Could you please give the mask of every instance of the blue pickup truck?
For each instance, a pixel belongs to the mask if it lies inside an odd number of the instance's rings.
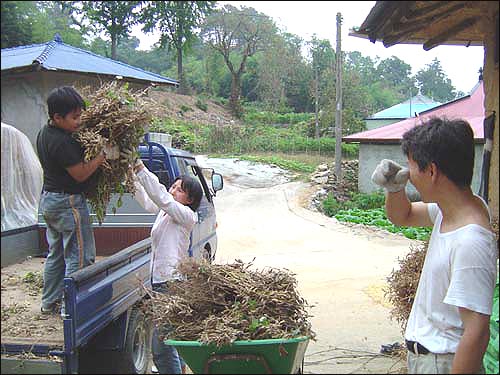
[[[2,328],[1,373],[147,373],[151,368],[150,356],[151,330],[150,322],[141,309],[141,304],[150,285],[150,263],[151,243],[149,235],[155,216],[143,212],[130,194],[122,197],[122,204],[116,212],[108,212],[102,225],[94,224],[98,262],[64,278],[65,314],[62,318],[61,335],[55,339],[5,335]],[[223,188],[222,176],[209,169],[200,167],[193,155],[188,152],[166,147],[154,142],[147,142],[139,147],[140,156],[147,168],[154,172],[168,188],[176,177],[183,174],[188,174],[198,179],[203,188],[204,194],[198,213],[199,220],[192,232],[189,256],[213,259],[217,248],[216,221],[214,198],[217,191]],[[27,269],[22,263],[32,261],[47,251],[44,220],[39,220],[39,225],[2,232],[2,277],[8,274],[9,268],[18,265],[18,269]],[[4,289],[2,282],[2,325],[7,323],[4,319],[4,303],[8,298],[8,288]],[[41,320],[32,324],[47,324]]]

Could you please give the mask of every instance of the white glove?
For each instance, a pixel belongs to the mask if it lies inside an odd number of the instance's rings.
[[[403,190],[405,187],[409,178],[409,170],[403,167],[397,163],[391,160],[383,159],[377,166],[374,171],[371,177],[372,181],[376,184],[384,188],[389,192],[397,192]]]
[[[120,153],[121,159],[122,157],[122,162],[126,162],[133,165],[137,159],[137,153],[132,149],[123,149]]]
[[[119,148],[117,145],[112,146],[110,143],[108,143],[104,146],[103,151],[107,160],[115,160],[119,158],[120,157],[120,153]]]

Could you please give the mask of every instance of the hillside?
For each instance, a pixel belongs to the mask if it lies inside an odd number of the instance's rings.
[[[211,100],[200,99],[195,96],[185,95],[181,95],[173,92],[167,91],[154,90],[149,93],[149,97],[153,99],[158,105],[154,115],[161,118],[166,117],[206,124],[217,125],[241,124],[241,121],[233,117],[228,109],[221,105]],[[206,111],[200,108],[206,106]]]

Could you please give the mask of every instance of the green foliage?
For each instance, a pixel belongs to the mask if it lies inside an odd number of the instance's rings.
[[[329,194],[322,203],[322,207],[324,212],[329,216],[335,216],[339,211],[343,210],[358,209],[367,210],[384,207],[385,201],[385,197],[383,194],[377,193],[368,194],[352,192],[350,200],[343,201],[341,202],[336,200],[332,194]]]
[[[421,89],[422,94],[426,95],[439,102],[444,103],[454,99],[456,95],[455,90],[450,80],[444,72],[438,59],[434,57],[434,60],[416,74],[416,79]]]
[[[36,1],[1,1],[1,49],[31,44],[32,42],[32,24],[31,20],[36,12]]]
[[[265,111],[258,111],[254,109],[245,110],[243,118],[244,122],[250,124],[297,124],[301,122],[305,122],[310,121],[314,119],[314,114],[310,113],[280,113]]]
[[[289,160],[281,158],[274,156],[258,156],[244,155],[240,155],[236,157],[242,160],[244,160],[269,164],[274,165],[287,170],[295,172],[302,172],[311,173],[315,170],[314,166],[303,163],[297,161]]]
[[[183,113],[191,111],[193,111],[193,109],[192,108],[188,106],[183,104],[182,106],[181,104],[180,111]]]
[[[208,107],[207,103],[203,101],[199,98],[198,98],[195,104],[196,106],[196,107],[205,112],[207,112],[208,108]]]
[[[81,3],[80,14],[89,21],[91,26],[96,34],[102,31],[111,38],[111,58],[116,60],[116,47],[120,38],[127,37],[130,32],[132,26],[138,22],[138,15],[134,10],[142,3],[139,1],[85,1]]]
[[[406,227],[396,226],[389,221],[386,216],[384,208],[379,208],[368,210],[363,210],[355,208],[348,210],[341,210],[336,213],[335,218],[341,221],[364,224],[378,227],[393,233],[399,233],[410,239],[422,240],[423,241],[428,239],[432,229],[427,227]]]
[[[322,205],[323,212],[330,217],[334,217],[340,221],[356,223],[379,227],[393,233],[399,233],[410,239],[425,240],[429,238],[431,228],[413,227],[404,227],[396,226],[389,221],[386,216],[384,207],[385,201],[385,195],[378,193],[365,194],[359,193],[353,193],[350,200],[339,202],[330,194],[323,200]]]

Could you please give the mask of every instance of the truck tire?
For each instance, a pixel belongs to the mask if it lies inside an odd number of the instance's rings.
[[[129,319],[126,339],[123,351],[113,353],[113,361],[116,373],[125,374],[144,374],[150,371],[151,349],[151,324],[149,320],[141,310],[137,308],[133,308]]]

